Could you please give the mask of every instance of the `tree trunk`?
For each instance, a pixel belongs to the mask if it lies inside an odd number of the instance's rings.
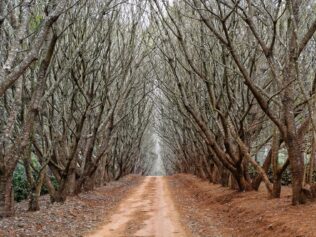
[[[245,191],[249,191],[253,190],[251,184],[251,183],[248,179],[247,181],[247,177],[245,177],[244,166],[242,160],[236,164],[236,172],[232,173],[234,178],[237,183],[238,187],[238,190],[242,192]]]
[[[29,199],[29,206],[28,210],[31,211],[36,211],[40,210],[39,200],[40,194],[40,190],[42,189],[38,189],[36,186],[34,189],[32,188]]]
[[[295,117],[295,105],[294,107],[295,99],[295,86],[292,82],[296,80],[300,80],[297,75],[298,61],[297,55],[298,43],[296,28],[299,23],[299,12],[301,1],[297,0],[289,2],[288,6],[290,14],[288,18],[288,56],[286,60],[286,64],[283,78],[284,94],[282,99],[284,118],[286,129],[283,134],[288,151],[289,158],[292,177],[292,193],[293,191],[292,202],[293,205],[302,204],[306,203],[306,196],[303,190],[304,168],[304,160],[301,148],[301,139],[297,132]]]
[[[49,176],[46,172],[44,179],[45,185],[48,190],[49,196],[50,194],[50,199],[52,203],[55,202],[56,191],[54,186],[51,181]]]
[[[293,194],[292,199],[292,203],[293,205],[302,204],[306,203],[306,196],[303,190],[304,167],[304,161],[302,153],[300,147],[300,142],[295,139],[289,139],[287,142],[288,148],[288,152],[290,161],[290,165],[292,177],[292,190]]]
[[[101,159],[100,163],[97,169],[96,184],[97,187],[102,186],[104,185],[105,181],[105,174],[106,170],[105,168],[106,164],[106,160],[104,155]]]
[[[31,190],[29,202],[29,211],[36,211],[40,210],[39,199],[40,197],[43,184],[47,169],[46,166],[40,173],[38,179],[34,184]]]
[[[94,189],[95,188],[96,180],[96,173],[94,173],[91,177],[87,177],[84,183],[83,184],[83,189],[86,191],[90,191]]]
[[[313,176],[315,167],[315,163],[316,147],[316,133],[314,132],[313,131],[312,148],[309,161],[309,169],[307,173],[306,182],[308,184],[312,184],[313,182]]]
[[[74,194],[75,188],[75,171],[70,172],[70,169],[69,172],[62,182],[61,182],[60,186],[55,195],[55,202],[60,202],[62,203],[66,201],[67,197],[67,196],[72,195]]]
[[[272,141],[271,156],[272,163],[273,177],[273,186],[271,196],[274,198],[280,198],[281,192],[281,186],[282,170],[279,169],[279,150],[280,146],[279,139],[280,141],[279,134],[275,129]]]
[[[219,170],[218,168],[220,175],[220,184],[224,187],[228,187],[229,183],[229,172],[224,169]]]
[[[259,172],[252,182],[252,188],[257,191],[258,190],[263,179],[262,175]],[[265,172],[266,173],[267,173],[270,167],[271,163],[271,149],[270,151],[264,162],[263,166],[262,167]]]
[[[280,198],[281,193],[281,189],[282,185],[281,186],[282,175],[277,174],[279,175],[274,175],[273,181],[273,185],[272,196],[274,198]]]
[[[13,215],[14,213],[14,196],[12,180],[13,178],[13,172],[7,175],[4,174],[4,172],[0,171],[0,218],[4,217],[8,217]]]
[[[234,174],[233,177],[234,177],[236,181],[238,186],[238,190],[241,192],[246,191],[251,191],[252,189],[251,183],[246,180],[243,174],[244,173],[236,173],[238,174]]]

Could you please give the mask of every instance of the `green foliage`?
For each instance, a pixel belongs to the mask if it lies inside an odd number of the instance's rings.
[[[18,165],[15,170],[13,177],[14,196],[16,201],[18,202],[24,200],[28,197],[29,190],[29,186],[26,177],[25,170],[23,166],[23,165],[18,164]]]
[[[281,184],[284,185],[290,185],[291,183],[291,174],[289,168],[287,168],[283,173],[281,179]],[[250,177],[252,178],[256,177],[257,173],[254,167],[250,165],[248,169]],[[273,181],[273,173],[271,168],[270,167],[267,174],[271,182]]]
[[[23,165],[19,164],[18,165],[13,176],[13,184],[15,201],[19,202],[23,200],[27,199],[30,191],[30,187],[26,177],[25,169]],[[58,183],[55,177],[51,175],[51,179],[52,183],[57,190],[58,187]],[[48,194],[48,189],[44,186],[43,186],[41,191],[41,195],[43,195]],[[37,160],[36,159],[32,159],[33,165],[33,167],[40,168]],[[33,175],[35,180],[37,177],[37,175],[34,171]]]

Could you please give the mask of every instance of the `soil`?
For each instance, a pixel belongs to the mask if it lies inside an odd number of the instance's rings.
[[[183,217],[182,224],[189,227],[194,236],[208,237],[212,236],[237,237],[316,237],[316,202],[311,202],[304,205],[296,206],[291,206],[291,189],[288,187],[282,187],[282,194],[280,199],[268,199],[267,194],[263,187],[258,192],[254,191],[250,192],[239,192],[213,184],[190,175],[181,174],[168,178],[169,186],[172,193],[175,204],[180,213]]]
[[[106,186],[98,188],[93,191],[80,194],[79,196],[69,197],[65,203],[61,204],[57,203],[51,204],[48,196],[41,197],[41,210],[36,212],[27,212],[28,202],[24,201],[16,205],[16,215],[10,218],[0,219],[0,237],[27,237],[25,236],[38,237],[46,236],[55,237],[76,237],[83,236],[88,232],[100,225],[109,217],[119,204],[121,200],[125,198],[141,181],[143,177],[137,176],[127,176],[118,181],[108,183]]]
[[[170,177],[151,177],[129,176],[88,193],[84,193],[76,197],[71,197],[63,204],[49,204],[48,196],[42,198],[42,209],[37,212],[26,212],[27,202],[17,204],[18,209],[15,217],[0,220],[0,236],[44,236],[127,237],[243,237],[309,237],[316,236],[316,202],[312,202],[299,206],[291,206],[291,189],[283,186],[281,199],[268,199],[266,191],[262,188],[257,192],[239,192],[210,183],[191,175],[181,174]]]
[[[114,215],[109,219],[111,220],[98,230],[86,237],[108,237],[131,236],[143,236],[166,237],[184,237],[189,236],[182,227],[179,220],[179,216],[171,198],[165,177],[151,177],[149,176],[144,178],[142,184],[126,199],[122,202]]]

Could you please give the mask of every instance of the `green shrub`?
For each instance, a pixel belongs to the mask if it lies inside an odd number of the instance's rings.
[[[26,178],[25,170],[23,166],[23,165],[18,164],[14,172],[13,179],[13,184],[15,201],[19,202],[20,201],[27,199],[29,192],[29,186],[28,182]]]
[[[283,172],[281,180],[282,185],[287,185],[291,184],[291,174],[289,168],[288,168]],[[252,178],[256,177],[257,173],[254,167],[250,165],[249,164],[249,168],[248,169],[250,177]],[[269,169],[267,174],[271,182],[272,182],[273,175],[272,170],[272,168]]]
[[[19,164],[18,164],[14,172],[13,179],[13,184],[15,201],[19,202],[23,200],[27,199],[30,191],[30,187],[26,177],[25,169],[23,165]],[[51,175],[51,180],[53,185],[57,190],[58,184],[58,183],[55,177]],[[49,194],[47,188],[44,185],[42,186],[41,195]],[[33,175],[35,180],[37,178],[35,172]]]

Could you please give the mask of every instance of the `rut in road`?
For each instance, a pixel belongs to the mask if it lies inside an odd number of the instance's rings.
[[[189,235],[185,232],[180,223],[178,214],[175,208],[168,189],[168,186],[164,177],[148,176],[144,178],[143,183],[127,198],[120,204],[116,212],[110,217],[110,221],[104,226],[86,237],[109,237],[130,236],[165,237],[188,237]]]

